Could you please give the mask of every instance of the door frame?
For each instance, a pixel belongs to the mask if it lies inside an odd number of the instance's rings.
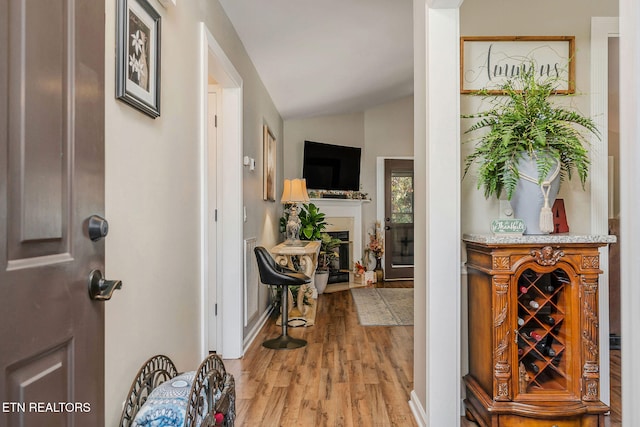
[[[201,210],[200,214],[201,236],[201,251],[200,338],[202,359],[208,354],[208,343],[209,329],[207,315],[210,283],[214,283],[218,303],[217,340],[216,351],[225,358],[234,359],[243,356],[242,289],[237,284],[242,282],[243,248],[243,181],[242,176],[243,80],[205,24],[200,22],[201,53],[199,101],[200,109],[200,154],[201,162],[200,185]],[[209,81],[211,75],[219,85],[218,100],[218,114],[220,118],[217,130],[217,171],[210,171],[207,162],[207,152],[208,132],[207,128]],[[208,239],[210,219],[206,211],[209,203],[207,193],[210,172],[216,174],[216,204],[218,211],[216,241],[213,245],[216,249],[216,266],[211,270],[208,265]]]
[[[215,96],[215,104],[207,113],[207,131],[209,132],[202,157],[204,166],[202,175],[203,211],[202,225],[204,245],[203,250],[203,270],[206,270],[207,278],[204,297],[207,301],[206,308],[203,312],[205,329],[207,334],[205,343],[207,351],[218,351],[219,347],[218,339],[221,333],[217,316],[212,319],[211,314],[216,312],[218,299],[217,284],[221,283],[218,274],[220,247],[220,224],[217,220],[218,196],[218,183],[222,178],[219,173],[220,165],[218,151],[218,140],[221,136],[217,124],[217,114],[221,107],[221,99],[219,95],[221,91],[219,85],[209,83],[207,107],[212,107],[211,95]],[[213,122],[215,122],[214,128],[211,132]]]
[[[640,354],[640,341],[634,333],[634,326],[640,323],[640,312],[637,308],[637,302],[640,296],[640,290],[637,286],[637,281],[640,276],[640,266],[638,262],[637,243],[640,239],[640,229],[638,225],[637,217],[640,213],[640,190],[637,184],[640,178],[640,172],[637,167],[637,161],[640,157],[640,148],[636,142],[640,140],[640,124],[637,120],[640,110],[640,85],[637,80],[637,76],[640,71],[640,29],[637,24],[640,20],[640,4],[635,0],[619,0],[619,19],[621,37],[620,50],[620,79],[621,83],[620,98],[620,117],[621,137],[620,156],[621,160],[620,171],[621,232],[623,236],[620,243],[621,265],[621,336],[626,337],[622,350],[622,390],[622,418],[624,425],[640,425],[640,406],[636,404],[640,399],[640,370],[637,366],[637,361]]]
[[[608,144],[608,42],[610,37],[619,37],[619,17],[591,17],[591,57],[590,106],[591,116],[601,133],[600,140],[594,135],[590,136],[591,166],[590,176],[591,184],[591,232],[595,235],[608,235],[609,197]],[[601,274],[599,278],[599,310],[600,326],[599,330],[600,354],[600,400],[606,404],[610,405],[610,387],[609,312],[609,279],[608,274]],[[609,247],[602,247],[600,251],[600,270],[609,273]]]
[[[384,180],[385,168],[384,164],[386,159],[399,160],[413,160],[415,169],[415,161],[414,156],[378,156],[376,159],[376,221],[380,221],[380,224],[384,224],[385,210],[385,184]],[[386,260],[384,252],[383,255],[382,260],[383,266]]]

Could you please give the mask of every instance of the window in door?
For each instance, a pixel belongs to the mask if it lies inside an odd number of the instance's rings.
[[[414,217],[414,207],[413,190],[414,186],[413,167],[413,160],[399,159],[386,159],[385,164],[385,266],[385,279],[394,279],[413,278],[414,248],[414,235],[413,231]]]

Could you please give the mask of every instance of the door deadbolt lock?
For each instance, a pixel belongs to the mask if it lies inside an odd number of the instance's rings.
[[[91,241],[96,242],[103,238],[107,236],[109,230],[109,226],[108,221],[104,218],[97,215],[92,215],[88,220],[87,228],[89,237]]]
[[[113,292],[117,289],[121,289],[123,283],[119,280],[112,281],[104,279],[100,270],[92,270],[89,277],[88,285],[89,295],[92,300],[100,300],[105,301],[111,299]]]

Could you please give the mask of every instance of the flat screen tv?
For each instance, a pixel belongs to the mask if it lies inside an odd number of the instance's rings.
[[[359,190],[361,148],[335,145],[310,141],[304,141],[303,178],[306,178],[307,187],[311,189],[326,190],[351,190],[355,191]]]

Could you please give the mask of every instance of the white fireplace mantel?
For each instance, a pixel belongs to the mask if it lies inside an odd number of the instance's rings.
[[[353,235],[349,235],[353,245],[353,249],[351,262],[360,259],[363,255],[363,232],[362,209],[363,202],[368,204],[369,200],[340,199],[322,198],[313,198],[310,202],[316,205],[321,213],[324,213],[328,223],[331,224],[331,218],[353,218]],[[337,231],[331,229],[329,226],[327,231]]]

